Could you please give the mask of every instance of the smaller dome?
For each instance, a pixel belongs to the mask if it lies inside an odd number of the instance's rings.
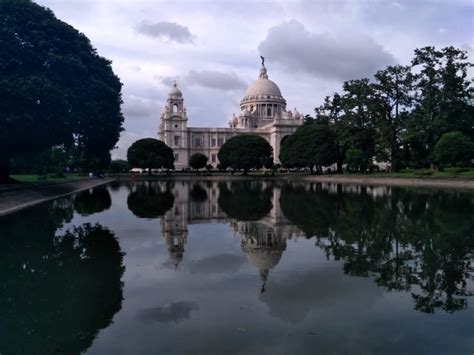
[[[182,96],[182,92],[177,88],[177,84],[176,81],[175,81],[171,90],[170,91],[168,96],[174,98],[181,98]]]
[[[301,117],[301,115],[299,111],[295,108],[294,111],[294,115],[292,116],[296,119],[300,119]]]

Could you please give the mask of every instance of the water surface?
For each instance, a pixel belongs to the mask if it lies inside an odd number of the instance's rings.
[[[472,354],[474,350],[473,264],[474,236],[474,193],[456,190],[374,187],[277,181],[175,182],[151,181],[134,183],[114,183],[35,207],[0,219],[0,354],[9,354],[337,354]]]

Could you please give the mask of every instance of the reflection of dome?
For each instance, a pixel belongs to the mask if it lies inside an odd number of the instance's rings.
[[[251,263],[259,269],[263,270],[267,269],[267,270],[272,268],[278,264],[282,256],[283,250],[259,249],[261,250],[243,248],[244,250],[250,263]]]
[[[172,88],[170,91],[168,96],[171,98],[181,98],[182,96],[182,92],[177,88],[177,84],[175,81]]]

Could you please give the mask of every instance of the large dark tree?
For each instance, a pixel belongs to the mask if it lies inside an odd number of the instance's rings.
[[[291,135],[283,141],[279,157],[283,166],[288,167],[294,167],[301,168],[306,167],[310,168],[312,173],[314,167],[321,172],[321,167],[330,165],[336,162],[337,158],[337,151],[336,138],[334,132],[328,124],[321,124],[316,122],[306,124],[299,128],[295,133]]]
[[[194,169],[198,170],[203,168],[206,167],[206,164],[208,160],[208,157],[202,153],[196,153],[192,155],[189,160],[189,166]]]
[[[234,169],[241,170],[246,174],[248,170],[255,168],[261,168],[273,161],[273,150],[270,144],[262,137],[254,135],[239,135],[228,140],[220,149],[218,153],[218,156],[221,166],[225,168],[229,167]]]
[[[120,108],[121,102],[121,83],[112,70],[110,61],[99,56],[86,37],[69,25],[57,19],[51,11],[28,0],[2,0],[0,4],[0,181],[8,181],[10,158],[26,152],[41,151],[55,145],[63,144],[89,161],[106,162],[110,150],[115,146],[120,134],[123,118]]]
[[[130,147],[127,152],[127,159],[131,167],[136,167],[146,169],[148,169],[149,174],[151,174],[151,169],[158,169],[162,168],[167,169],[174,169],[174,159],[173,150],[163,142],[159,140],[151,138],[146,138],[135,141]]]

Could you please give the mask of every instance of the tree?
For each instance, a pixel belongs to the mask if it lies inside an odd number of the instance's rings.
[[[2,0],[0,4],[0,115],[0,182],[8,182],[10,170],[10,159],[22,153],[42,151],[52,146],[60,145],[84,155],[87,159],[106,156],[115,145],[122,129],[123,118],[120,107],[121,103],[121,83],[112,70],[110,61],[99,56],[86,37],[69,25],[57,19],[51,11],[28,0]],[[106,162],[106,159],[98,159],[98,163]]]
[[[415,165],[423,166],[428,164],[430,154],[443,133],[454,131],[461,131],[470,138],[474,139],[474,108],[469,103],[473,90],[467,77],[467,70],[472,64],[467,61],[467,52],[453,47],[448,47],[438,50],[433,47],[416,48],[412,66],[419,72],[415,77],[415,86],[416,92],[415,101],[416,105],[407,122],[404,137],[404,143],[409,148],[410,158]]]
[[[342,173],[342,165],[345,159],[347,150],[352,147],[362,150],[366,159],[364,164],[364,168],[368,167],[369,161],[376,153],[375,137],[376,135],[376,125],[377,119],[380,114],[380,106],[375,89],[369,82],[368,78],[346,81],[343,85],[343,94],[335,93],[332,98],[327,96],[323,105],[316,108],[317,120],[324,122],[328,122],[334,131],[335,137],[337,171]]]
[[[451,165],[454,169],[458,162],[468,162],[474,155],[474,145],[470,139],[458,131],[455,131],[443,134],[435,146],[433,152],[433,158],[442,164]]]
[[[269,161],[273,161],[273,150],[270,144],[262,137],[254,135],[238,135],[228,140],[220,149],[218,153],[218,158],[221,165],[225,168],[230,167],[238,170],[242,169],[246,175],[249,169],[254,169],[262,168]]]
[[[205,167],[208,160],[208,157],[205,155],[201,153],[196,153],[192,155],[189,160],[189,166],[194,169],[197,170],[201,169]]]
[[[316,119],[319,121],[327,121],[330,125],[334,133],[336,150],[336,157],[337,173],[343,173],[343,164],[345,159],[345,155],[348,148],[348,137],[346,128],[347,124],[347,118],[343,110],[341,103],[341,98],[340,94],[336,93],[331,97],[326,97],[323,105],[315,109],[316,115]]]
[[[119,159],[115,159],[117,160],[112,160],[112,161],[109,166],[110,171],[115,174],[121,173],[125,173],[129,171],[129,165],[127,161],[125,160]]]
[[[375,83],[372,85],[375,90],[375,104],[379,113],[377,116],[376,127],[378,139],[377,142],[377,155],[380,160],[386,160],[390,161],[392,171],[397,171],[400,164],[401,156],[400,145],[401,147],[401,136],[407,119],[411,110],[414,99],[413,94],[413,89],[414,77],[409,66],[398,66],[388,66],[386,69],[378,71],[375,75]]]
[[[356,171],[364,170],[364,168],[366,164],[367,157],[366,156],[362,150],[357,148],[350,148],[346,153],[346,157],[345,161],[350,171]]]
[[[173,150],[162,141],[152,138],[146,138],[135,141],[130,147],[127,152],[127,159],[130,166],[139,168],[148,169],[149,174],[151,175],[151,169],[158,169],[162,168],[167,169],[174,169],[174,159]]]
[[[298,128],[296,132],[283,141],[279,157],[284,167],[297,168],[309,167],[312,173],[315,166],[318,171],[322,171],[321,167],[330,165],[336,162],[337,156],[337,151],[335,134],[328,124],[320,124],[316,119],[315,123],[306,124]]]

